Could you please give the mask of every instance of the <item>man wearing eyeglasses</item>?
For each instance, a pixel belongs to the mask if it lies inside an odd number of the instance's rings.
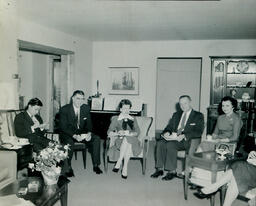
[[[100,138],[92,133],[92,125],[90,113],[90,109],[88,105],[84,104],[84,92],[80,90],[76,90],[73,94],[71,98],[70,104],[63,106],[60,110],[60,140],[62,144],[70,144],[70,149],[68,159],[68,164],[69,168],[66,174],[69,178],[70,177],[74,176],[73,170],[71,166],[71,159],[72,161],[74,142],[81,142],[87,145],[87,147],[92,156],[93,167],[93,171],[97,174],[101,174],[102,170],[99,168],[100,162]]]

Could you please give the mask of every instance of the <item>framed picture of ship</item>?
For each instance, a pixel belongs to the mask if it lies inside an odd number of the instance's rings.
[[[109,94],[128,95],[138,95],[139,93],[139,68],[137,67],[109,67],[110,71],[110,87]]]

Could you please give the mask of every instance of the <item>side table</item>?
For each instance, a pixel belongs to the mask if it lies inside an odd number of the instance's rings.
[[[11,184],[0,191],[0,196],[10,195],[11,194],[15,194],[20,198],[22,198],[30,201],[37,206],[52,206],[59,200],[60,200],[61,206],[67,206],[68,194],[68,184],[70,181],[65,177],[64,176],[60,176],[57,185],[46,186],[44,183],[43,179],[40,177],[27,177],[26,179]],[[38,192],[29,192],[25,195],[21,195],[17,194],[20,187],[27,187],[28,183],[32,181],[39,181],[39,188]]]
[[[229,163],[229,160],[219,160],[217,159],[217,155],[215,151],[211,152],[204,152],[196,153],[193,155],[188,155],[186,159],[185,173],[184,184],[184,197],[186,201],[187,200],[188,194],[188,192],[189,172],[189,168],[194,167],[196,167],[207,170],[211,172],[211,181],[212,183],[216,182],[217,174],[218,171],[225,171],[228,163]],[[215,195],[212,195],[210,199],[210,206],[214,206],[215,202]],[[224,192],[223,192],[222,190],[220,195],[221,201],[222,204],[223,195]]]

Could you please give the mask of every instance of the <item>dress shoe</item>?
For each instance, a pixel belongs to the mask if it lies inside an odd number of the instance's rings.
[[[100,174],[103,173],[101,169],[97,166],[93,168],[93,170],[96,174]]]
[[[64,176],[69,177],[74,177],[75,176],[73,170],[71,169],[67,172],[66,172]]]
[[[122,175],[120,176],[124,179],[127,179],[128,176]]]
[[[165,181],[170,181],[171,180],[178,175],[175,173],[171,173],[169,172],[161,179]]]
[[[118,173],[119,169],[120,168],[113,168],[112,171],[116,173]]]
[[[151,175],[151,178],[158,178],[158,177],[163,175],[163,170],[156,170],[156,172]]]
[[[191,190],[197,190],[201,188],[202,187],[196,186],[198,185],[191,184],[189,188]]]

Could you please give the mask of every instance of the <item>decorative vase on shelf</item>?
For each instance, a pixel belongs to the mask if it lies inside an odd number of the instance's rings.
[[[60,172],[56,173],[57,172],[46,172],[42,171],[42,175],[44,180],[45,185],[53,185],[57,184],[60,174]]]

